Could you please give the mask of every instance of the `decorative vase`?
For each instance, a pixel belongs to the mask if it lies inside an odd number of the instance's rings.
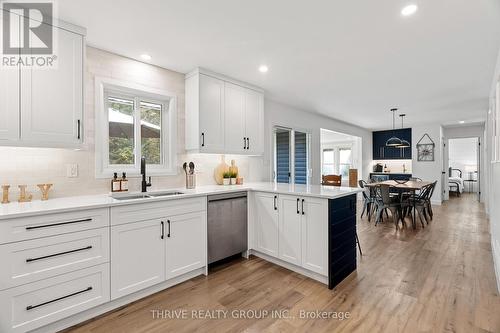
[[[214,171],[214,178],[216,182],[218,185],[222,185],[223,183],[223,175],[224,173],[229,171],[229,167],[225,161],[225,156],[223,155],[221,155],[221,161],[217,166]]]
[[[223,185],[230,185],[230,178],[223,178]]]
[[[229,172],[236,175],[237,178],[239,176],[239,172],[238,168],[235,163],[235,159],[231,160],[231,166],[229,168]]]
[[[236,185],[237,183],[236,182],[237,178],[230,178],[230,184],[232,185]]]

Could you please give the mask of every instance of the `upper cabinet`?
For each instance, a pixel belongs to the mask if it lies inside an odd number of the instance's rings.
[[[256,155],[263,154],[264,148],[263,144],[264,106],[264,96],[262,90],[205,70],[198,69],[186,75],[186,150],[207,153],[220,153]]]
[[[383,160],[412,159],[412,132],[411,128],[406,128],[404,129],[377,131],[373,132],[373,160]],[[410,147],[406,148],[390,147],[386,146],[386,141],[393,136],[395,136],[410,143]]]
[[[84,29],[62,22],[58,22],[52,27],[54,42],[53,55],[39,55],[45,59],[49,58],[53,60],[52,65],[37,66],[22,64],[15,68],[0,68],[0,145],[72,148],[79,148],[83,141],[83,65],[84,59],[85,33]],[[21,54],[19,59],[38,57],[38,54],[26,55]],[[36,35],[31,34],[31,39]]]

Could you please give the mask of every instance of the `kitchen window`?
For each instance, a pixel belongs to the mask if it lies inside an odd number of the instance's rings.
[[[170,175],[175,174],[175,164],[176,154],[175,149],[176,127],[175,115],[176,101],[175,95],[146,88],[96,79],[97,90],[101,92],[97,107],[96,126],[96,145],[96,177],[110,177],[115,172],[126,172],[132,176],[140,174],[140,160],[143,155],[148,165],[148,174],[155,175]]]

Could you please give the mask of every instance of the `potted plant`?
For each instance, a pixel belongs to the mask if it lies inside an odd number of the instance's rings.
[[[223,185],[230,185],[231,178],[232,174],[228,171],[227,171],[223,173]]]
[[[235,172],[230,171],[230,184],[232,185],[236,185],[236,183],[237,173]]]

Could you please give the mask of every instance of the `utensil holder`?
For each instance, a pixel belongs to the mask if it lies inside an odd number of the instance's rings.
[[[196,186],[196,175],[194,174],[187,174],[186,177],[186,189],[194,189]]]

